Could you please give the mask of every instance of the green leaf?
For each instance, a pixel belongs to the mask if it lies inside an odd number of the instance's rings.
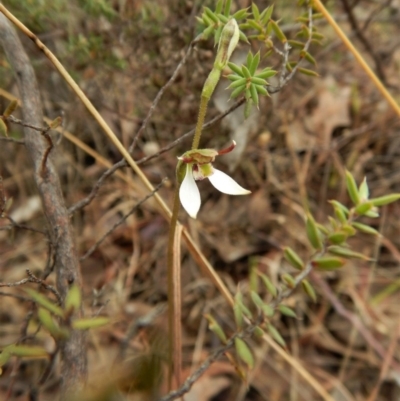
[[[48,310],[44,308],[39,308],[38,311],[38,316],[39,320],[42,324],[56,340],[60,340],[68,338],[70,334],[68,330],[63,328],[60,328],[58,324],[53,320],[53,318]]]
[[[304,47],[304,43],[300,41],[294,40],[288,40],[288,42],[290,45],[290,46],[294,48],[298,48],[303,49]]]
[[[298,72],[308,76],[315,77],[320,77],[320,75],[315,71],[301,67],[300,66],[297,70]]]
[[[346,185],[348,193],[351,199],[356,206],[360,203],[360,198],[355,180],[351,173],[347,170],[346,171]]]
[[[110,322],[109,318],[105,317],[96,317],[92,318],[87,318],[77,319],[72,322],[72,327],[77,330],[84,330],[96,328],[106,325]]]
[[[266,68],[261,72],[255,75],[255,77],[265,79],[267,79],[276,75],[277,73],[278,72],[269,68]]]
[[[224,15],[224,16],[228,17],[230,14],[230,12],[232,0],[225,0]]]
[[[32,289],[24,289],[24,290],[33,300],[35,302],[41,306],[48,310],[54,314],[61,317],[64,317],[64,312],[60,307],[56,305],[46,297],[43,295]]]
[[[290,308],[284,305],[280,305],[279,304],[278,309],[282,314],[287,316],[290,317],[297,318],[297,316],[295,312]]]
[[[240,79],[235,81],[230,84],[228,88],[230,89],[234,89],[239,87],[243,87],[245,86],[247,82],[247,78],[240,78]]]
[[[268,331],[269,333],[274,340],[283,347],[287,346],[286,345],[286,343],[281,335],[275,327],[270,324],[267,325]]]
[[[250,85],[250,89],[251,95],[252,100],[258,109],[259,102],[258,93],[256,89],[256,85]]]
[[[259,86],[266,86],[268,84],[266,80],[258,77],[253,76],[251,79],[251,82],[256,85]]]
[[[321,235],[318,229],[315,221],[312,215],[310,214],[309,213],[306,222],[306,230],[307,236],[310,242],[314,249],[318,250],[322,249],[322,244]]]
[[[239,87],[233,90],[231,94],[230,98],[233,99],[237,97],[243,92],[245,91],[245,86],[241,87]]]
[[[18,105],[18,104],[17,100],[12,100],[8,105],[6,109],[3,114],[4,117],[7,118],[14,112]]]
[[[39,358],[48,357],[49,353],[42,347],[38,346],[18,345],[7,346],[7,352],[15,356],[20,357]]]
[[[272,284],[271,280],[264,274],[263,273],[259,273],[259,275],[263,282],[268,292],[275,298],[277,297],[277,291],[276,287]]]
[[[2,117],[0,117],[0,135],[7,137],[8,137],[8,130],[7,126]]]
[[[255,56],[253,58],[249,66],[249,63],[248,66],[250,72],[252,76],[255,74],[259,64],[260,60],[260,52],[257,52]]]
[[[345,260],[341,258],[333,257],[319,257],[321,258],[314,259],[311,263],[313,267],[323,270],[335,270],[343,267],[345,263]]]
[[[286,283],[289,288],[295,288],[296,285],[295,280],[290,274],[287,273],[282,275],[282,280]]]
[[[204,316],[209,322],[209,329],[215,334],[216,334],[222,343],[226,344],[227,340],[227,339],[226,335],[221,327],[213,317],[209,314],[205,314]]]
[[[252,9],[253,16],[254,16],[256,20],[259,20],[260,17],[260,13],[258,8],[256,4],[253,2],[251,7]]]
[[[307,295],[311,298],[313,302],[316,302],[317,298],[316,293],[314,289],[310,283],[309,284],[308,280],[305,279],[301,282],[303,289]]]
[[[361,202],[362,201],[368,200],[369,196],[369,190],[366,177],[365,176],[359,188],[359,197],[361,198]]]
[[[304,268],[304,263],[295,251],[289,247],[285,247],[284,250],[284,256],[287,261],[295,268],[299,270],[303,270]]]
[[[219,19],[218,18],[211,9],[207,8],[209,7],[204,7],[204,11],[208,18],[213,21],[213,22],[218,24],[219,23]]]
[[[283,43],[286,43],[287,39],[285,35],[276,22],[277,21],[271,20],[270,19],[269,23],[278,40],[279,40]]]
[[[242,70],[243,75],[242,73],[242,75],[247,78],[251,78],[251,76],[250,72],[246,66],[244,65],[243,64],[241,68]]]
[[[367,225],[361,223],[355,222],[353,222],[352,225],[354,228],[363,233],[369,234],[372,235],[380,235],[378,231],[375,229]]]
[[[337,232],[335,232],[328,235],[328,240],[333,244],[334,244],[338,245],[343,243],[347,240],[348,236],[347,232],[339,231]]]
[[[230,69],[238,75],[238,76],[243,77],[244,75],[241,68],[235,64],[231,62],[227,62],[229,63],[227,64]]]
[[[391,194],[376,198],[370,200],[374,206],[382,206],[395,202],[400,199],[400,193],[394,193],[396,194]]]
[[[374,206],[371,200],[370,202],[366,202],[358,204],[355,208],[355,210],[356,214],[360,215],[364,215],[370,211]]]
[[[264,26],[265,25],[269,22],[269,21],[272,15],[274,7],[274,5],[272,5],[268,7],[261,13],[260,19]]]
[[[371,259],[367,256],[361,253],[355,252],[348,248],[340,246],[334,245],[335,246],[331,246],[327,249],[329,253],[347,258],[353,258],[365,260],[369,260]]]
[[[258,93],[264,96],[269,96],[269,94],[267,90],[267,89],[262,86],[258,85],[255,86]]]
[[[65,299],[65,310],[68,311],[72,311],[77,310],[80,308],[81,304],[81,292],[79,286],[75,283],[70,287]]]
[[[240,358],[248,367],[249,368],[253,368],[254,366],[254,359],[252,354],[247,344],[240,338],[236,337],[234,341],[235,343],[235,348],[237,353]]]

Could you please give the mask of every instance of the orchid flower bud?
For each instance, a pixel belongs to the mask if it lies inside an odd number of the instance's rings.
[[[238,43],[239,39],[240,31],[236,20],[233,18],[227,22],[221,33],[221,36],[219,41],[217,54],[215,62],[214,67],[221,70],[225,67]]]

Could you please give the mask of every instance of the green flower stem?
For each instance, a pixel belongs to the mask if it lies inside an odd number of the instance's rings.
[[[200,104],[198,117],[192,146],[192,150],[198,149],[200,141],[203,126],[207,110],[208,103],[218,83],[221,76],[222,69],[217,66],[214,66],[207,79],[203,87]]]
[[[175,376],[179,387],[180,383],[180,368],[181,350],[179,349],[180,345],[180,339],[181,333],[176,333],[176,328],[175,321],[179,319],[180,322],[180,301],[181,296],[180,279],[180,271],[174,271],[177,265],[174,261],[175,235],[178,222],[178,215],[180,207],[179,192],[181,183],[177,179],[177,185],[174,194],[172,213],[169,230],[168,247],[167,257],[168,271],[168,322],[169,330],[168,334],[169,340],[169,357],[168,359],[170,367],[169,372],[169,382],[171,387],[173,373]]]

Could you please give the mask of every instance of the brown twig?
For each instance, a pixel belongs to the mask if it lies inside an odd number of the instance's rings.
[[[365,49],[371,56],[375,64],[375,68],[378,76],[382,81],[385,85],[387,83],[386,76],[382,64],[380,57],[376,54],[371,44],[360,27],[356,18],[353,11],[354,6],[350,5],[349,0],[341,0],[344,9],[347,15],[350,24],[357,37],[363,45]]]
[[[57,277],[57,289],[62,300],[69,291],[70,286],[74,283],[81,287],[81,281],[80,269],[71,228],[58,176],[50,157],[46,162],[46,174],[42,174],[42,162],[46,154],[46,143],[38,137],[36,130],[30,127],[24,126],[25,143],[33,164],[34,176],[39,193],[42,199],[43,207],[48,224],[51,241],[57,245],[57,252],[55,256],[55,269]],[[40,126],[43,120],[42,107],[40,101],[40,95],[35,75],[30,62],[15,31],[4,15],[0,13],[0,40],[16,77],[22,102],[23,121],[27,121],[34,126]],[[64,400],[71,391],[80,391],[85,383],[87,372],[87,363],[85,341],[85,336],[83,332],[78,330],[73,330],[70,337],[60,345],[62,370],[61,399]],[[75,313],[77,318],[82,315],[82,309],[77,309]]]
[[[364,325],[358,316],[353,313],[345,308],[338,298],[320,275],[316,273],[312,272],[311,275],[312,279],[317,283],[320,289],[328,300],[329,300],[336,312],[350,322],[354,327],[377,354],[383,359],[385,360],[386,352],[379,341],[375,339],[371,333]],[[391,366],[397,370],[400,371],[400,366],[398,362],[394,360],[391,361]]]
[[[153,191],[140,201],[126,214],[119,220],[91,247],[79,260],[82,261],[89,257],[113,231],[118,227],[144,203],[156,193],[160,189],[164,182],[165,182],[166,178],[164,178],[154,189]]]

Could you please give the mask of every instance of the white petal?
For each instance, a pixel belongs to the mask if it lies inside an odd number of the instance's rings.
[[[184,179],[180,187],[179,192],[179,197],[182,205],[186,211],[191,217],[195,219],[200,208],[201,202],[200,192],[197,187],[194,177],[193,178],[192,165],[187,164],[187,171]]]
[[[251,193],[251,191],[246,190],[237,183],[229,176],[221,171],[214,168],[213,171],[215,172],[210,176],[208,177],[212,185],[221,192],[226,194],[233,195],[245,195]]]

